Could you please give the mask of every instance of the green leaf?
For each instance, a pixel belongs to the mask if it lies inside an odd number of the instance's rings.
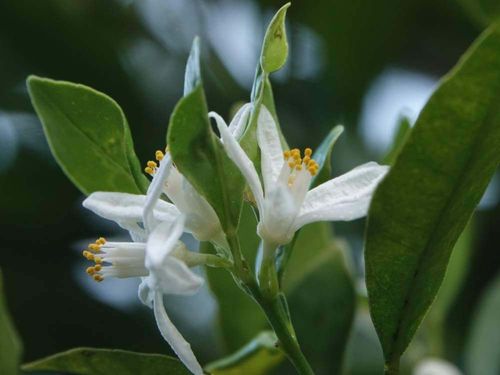
[[[108,375],[112,374],[129,375],[135,375],[139,374],[144,375],[189,375],[190,373],[179,360],[165,355],[137,353],[123,350],[111,349],[77,348],[68,351],[56,354],[40,360],[23,365],[22,370],[27,372],[40,371],[68,372],[73,374],[84,375]]]
[[[339,247],[330,242],[330,246],[323,248],[308,262],[302,264],[302,272],[289,272],[290,277],[285,287],[287,292],[292,319],[300,345],[315,371],[319,375],[341,374],[344,354],[353,320],[355,309],[355,293],[354,286],[346,266],[344,256]],[[305,247],[304,252],[308,250],[315,251]]]
[[[5,298],[3,286],[2,274],[0,270],[0,373],[4,375],[15,375],[19,373],[19,365],[22,353],[22,344],[9,315]]]
[[[227,352],[231,352],[236,351],[256,336],[258,332],[267,327],[266,318],[259,307],[252,298],[240,289],[236,284],[234,280],[226,270],[206,267],[206,273],[208,284],[218,303],[217,324],[217,328],[224,347]],[[256,219],[252,210],[248,204],[244,204],[242,211],[238,234],[242,252],[249,264],[255,264],[256,249],[258,248],[260,240],[256,233]],[[208,243],[202,243],[201,247],[201,251],[207,253],[214,253],[213,247]]]
[[[286,11],[292,3],[288,3],[281,7],[271,21],[265,34],[261,55],[260,63],[264,72],[269,73],[279,70],[285,63],[288,55],[288,45],[285,26]]]
[[[344,127],[340,125],[336,125],[325,138],[320,145],[315,151],[313,155],[313,159],[317,162],[319,166],[319,170],[318,174],[314,177],[311,183],[311,186],[316,186],[331,179],[332,173],[331,162],[330,164],[333,147],[337,141],[344,130]]]
[[[179,101],[171,117],[167,136],[169,148],[172,158],[180,172],[186,177],[199,193],[203,195],[215,210],[221,222],[222,227],[227,234],[235,229],[239,220],[244,185],[244,181],[238,169],[225,153],[219,139],[212,130],[208,116],[208,111],[202,86],[198,85],[195,89]]]
[[[499,274],[484,293],[479,304],[473,320],[473,325],[468,339],[465,360],[466,374],[496,375],[500,373],[500,326],[498,323],[498,319],[500,308],[500,276]]]
[[[254,374],[263,375],[267,374],[281,362],[284,360],[285,356],[283,352],[277,348],[277,339],[274,333],[270,331],[266,331],[261,333],[254,339],[242,348],[230,356],[217,361],[206,366],[205,370],[209,372],[213,375],[241,375]]]
[[[444,276],[451,251],[479,201],[500,161],[500,106],[500,29],[496,26],[484,33],[441,84],[424,109],[390,172],[376,191],[369,212],[365,258],[371,314],[388,363],[395,370],[399,358],[406,348],[437,292]]]
[[[113,191],[133,193],[142,193],[147,190],[148,182],[142,172],[140,164],[135,154],[129,128],[123,111],[111,98],[86,86],[68,82],[51,80],[30,75],[27,81],[29,93],[34,107],[42,123],[50,147],[54,156],[63,170],[73,183],[86,195],[96,191]]]
[[[393,165],[397,157],[401,151],[405,143],[408,138],[411,131],[411,126],[410,119],[405,116],[401,116],[398,122],[397,130],[393,140],[392,145],[389,151],[383,159],[381,164],[388,165]]]

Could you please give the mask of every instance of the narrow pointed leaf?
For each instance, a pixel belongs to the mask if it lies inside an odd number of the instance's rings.
[[[394,369],[437,293],[444,276],[452,248],[463,230],[486,188],[500,161],[500,60],[500,29],[498,25],[486,31],[464,56],[456,67],[443,80],[440,86],[427,103],[394,165],[375,193],[369,213],[365,253],[367,280],[371,313],[388,365]]]
[[[319,166],[319,170],[317,175],[313,179],[311,183],[312,186],[316,186],[332,178],[331,157],[333,147],[343,132],[345,128],[341,125],[336,125],[330,132],[320,145],[315,151],[313,155],[313,159],[317,162]]]
[[[393,140],[393,142],[389,151],[383,159],[382,164],[388,165],[392,165],[401,151],[405,143],[409,136],[411,129],[410,119],[404,116],[399,119],[397,130]]]
[[[6,375],[15,375],[19,373],[19,367],[22,351],[22,346],[21,341],[15,329],[10,317],[8,310],[3,287],[2,273],[0,271],[0,373]]]
[[[52,153],[65,173],[78,188],[87,195],[95,191],[112,191],[134,193],[146,192],[148,183],[142,172],[140,164],[135,154],[129,128],[124,113],[115,101],[103,94],[83,85],[31,76],[27,81],[29,93],[34,107],[42,123]]]
[[[68,373],[80,375],[107,375],[111,374],[130,375],[135,375],[139,374],[148,375],[189,375],[190,373],[178,359],[158,354],[146,354],[114,349],[77,348],[64,352],[60,353],[23,365],[22,370],[27,372],[51,371]]]

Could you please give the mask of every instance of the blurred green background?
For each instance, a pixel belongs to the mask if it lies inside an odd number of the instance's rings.
[[[26,92],[25,79],[30,74],[86,84],[113,97],[123,107],[131,126],[138,155],[144,164],[158,148],[163,148],[169,114],[182,94],[184,64],[194,35],[202,39],[205,86],[210,108],[228,117],[235,103],[247,101],[266,23],[282,2],[243,0],[43,0],[0,0],[0,267],[3,271],[10,310],[24,343],[25,362],[75,346],[115,347],[148,352],[169,352],[157,331],[150,311],[139,304],[133,280],[94,284],[84,273],[85,264],[79,253],[88,242],[101,235],[124,238],[124,233],[110,223],[97,218],[80,207],[83,197],[62,173],[51,156]],[[334,152],[333,166],[336,175],[362,162],[381,159],[389,146],[399,117],[404,114],[413,121],[440,79],[500,10],[498,0],[376,0],[295,0],[288,14],[290,56],[286,67],[272,78],[281,125],[292,147],[317,146],[332,126],[340,122],[347,128]],[[498,226],[500,222],[499,183],[497,175],[482,202],[473,222],[473,245],[462,290],[446,320],[446,357],[461,366],[471,321],[483,292],[499,270]],[[190,339],[204,362],[224,353],[212,324],[217,308],[207,289],[194,299],[170,298],[166,302],[174,319]],[[372,350],[352,344],[347,353],[347,373],[377,374],[380,368],[379,345],[365,316],[357,318],[354,337]],[[335,225],[335,232],[350,243],[352,260],[362,285],[362,251],[363,221]],[[358,358],[362,350],[366,364]]]

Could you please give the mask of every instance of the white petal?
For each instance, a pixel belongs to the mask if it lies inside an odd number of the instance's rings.
[[[264,189],[266,193],[272,189],[272,187],[276,182],[283,166],[284,162],[283,151],[278,130],[275,122],[271,114],[263,104],[260,110],[258,121],[257,133],[258,143],[261,150],[261,162],[262,174],[264,182]]]
[[[223,119],[219,115],[214,112],[210,112],[209,116],[215,119],[223,142],[224,148],[230,158],[238,167],[245,178],[256,200],[258,206],[259,212],[263,213],[263,190],[256,170],[253,164],[239,144],[229,131]]]
[[[180,215],[174,222],[163,222],[157,225],[149,237],[146,248],[146,267],[160,267],[165,259],[174,249],[179,239],[183,232],[184,220],[184,216]]]
[[[149,284],[150,286],[149,276],[147,277],[143,277],[141,278],[141,282],[138,288],[138,296],[141,302],[145,305],[151,308],[153,308],[153,302],[155,291],[150,289]]]
[[[272,244],[279,245],[288,243],[292,239],[294,231],[293,224],[300,208],[296,203],[288,187],[278,183],[273,190],[266,195],[264,206],[264,212],[258,227],[258,233],[261,238]]]
[[[156,172],[150,185],[147,192],[147,198],[143,210],[143,215],[145,227],[148,232],[152,231],[155,225],[154,219],[153,210],[161,195],[163,191],[163,187],[167,178],[172,165],[172,161],[169,153],[167,153],[164,158],[161,162],[157,172]]]
[[[389,167],[379,165],[373,161],[360,166],[343,175],[328,181],[313,189],[307,193],[298,218],[295,224],[295,228],[297,229],[308,223],[319,221],[345,221],[357,219],[366,215],[371,199],[373,193],[378,184],[388,171]]]
[[[252,106],[250,103],[246,103],[240,108],[233,118],[228,128],[230,132],[236,140],[239,140],[243,134],[246,128]]]
[[[184,217],[179,217],[175,222],[171,223],[166,222],[160,223],[150,235],[147,243],[145,263],[150,272],[148,280],[148,284],[151,289],[160,290],[166,294],[183,294],[188,295],[196,293],[203,283],[203,279],[198,276],[189,269],[185,263],[174,257],[169,255],[175,250],[178,245],[178,241],[183,231]]]
[[[156,293],[154,300],[154,313],[157,325],[163,338],[167,341],[173,350],[186,367],[195,375],[203,375],[203,371],[193,352],[189,343],[187,342],[176,328],[169,318],[165,310],[161,293]]]
[[[83,203],[84,207],[92,211],[103,218],[120,223],[131,222],[133,223],[142,222],[143,208],[147,199],[145,195],[141,195],[113,192],[94,192]],[[179,215],[179,213],[175,206],[164,201],[158,201],[154,211],[154,216],[159,220],[171,220]]]

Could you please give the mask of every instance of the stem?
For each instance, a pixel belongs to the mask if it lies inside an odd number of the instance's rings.
[[[265,241],[263,243],[263,255],[262,260],[259,271],[258,277],[259,281],[259,285],[262,292],[268,300],[273,300],[277,296],[279,291],[279,287],[278,278],[274,261],[275,257],[276,246],[275,246]]]
[[[264,299],[259,300],[259,303],[280,342],[281,347],[297,371],[301,375],[315,375],[307,360],[301,350],[292,325],[288,318],[287,314],[279,298],[276,298],[271,301]]]
[[[399,373],[399,358],[395,359],[397,360],[392,360],[392,361],[385,364],[384,370],[384,374],[387,375],[398,375]]]

